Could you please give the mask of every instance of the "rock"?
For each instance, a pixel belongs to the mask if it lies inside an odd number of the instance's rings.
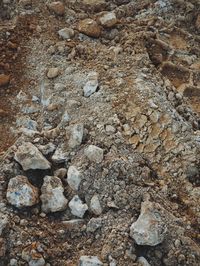
[[[200,15],[198,15],[196,21],[195,26],[198,31],[200,31]]]
[[[49,10],[55,13],[56,15],[63,16],[65,12],[65,8],[64,4],[60,1],[56,1],[51,3],[48,5]]]
[[[77,124],[71,129],[70,138],[68,144],[69,147],[73,149],[74,148],[78,146],[82,143],[83,135],[84,131],[83,133],[84,128],[83,124]]]
[[[117,19],[116,16],[114,12],[107,12],[103,14],[99,19],[100,22],[102,26],[106,27],[110,28],[108,27],[112,27],[117,23]]]
[[[87,204],[83,204],[82,200],[80,199],[78,195],[75,195],[69,203],[69,206],[71,210],[72,214],[80,218],[82,218],[87,210],[88,210],[88,208]]]
[[[4,239],[2,238],[0,238],[0,258],[5,257],[6,251],[6,243]]]
[[[161,243],[164,239],[164,238],[166,231],[166,227],[160,215],[158,210],[156,208],[155,204],[152,203],[148,201],[146,201],[142,203],[140,216],[138,217],[137,221],[132,224],[130,228],[130,236],[135,240],[138,245],[144,245],[155,246]]]
[[[49,68],[47,73],[47,77],[50,79],[56,78],[59,74],[59,68]]]
[[[10,266],[18,266],[18,264],[17,259],[14,259],[14,258],[10,260]]]
[[[39,193],[38,188],[34,187],[28,180],[27,177],[20,175],[10,179],[8,185],[6,196],[8,202],[18,208],[21,208],[35,205],[39,200]]]
[[[74,38],[74,30],[69,28],[64,28],[58,31],[58,35],[62,38],[66,40],[71,39],[73,36]]]
[[[69,160],[69,153],[64,146],[65,145],[61,145],[61,146],[57,148],[51,159],[52,159],[53,162],[59,164],[65,162]]]
[[[86,84],[85,84],[83,88],[85,98],[86,97],[88,97],[94,93],[95,93],[99,85],[98,82],[98,73],[96,72],[90,72],[88,75]]]
[[[90,161],[98,163],[102,162],[103,158],[103,149],[100,148],[94,145],[90,145],[85,149],[84,153]]]
[[[137,261],[138,262],[140,266],[151,266],[148,262],[144,257],[139,257]]]
[[[9,75],[1,74],[0,75],[0,87],[2,87],[8,85],[10,81],[10,76]]]
[[[39,247],[38,243],[35,242],[33,243],[22,250],[22,252],[21,256],[24,261],[28,262],[28,265],[31,266],[43,266],[45,265],[45,261],[43,257],[38,251]]]
[[[79,170],[74,166],[70,166],[67,173],[67,182],[70,187],[74,190],[78,190],[79,188],[80,183],[82,179],[82,176]]]
[[[0,212],[0,237],[2,235],[3,231],[7,226],[9,223],[8,216]]]
[[[68,230],[76,230],[81,228],[81,226],[82,228],[85,222],[84,219],[74,219],[72,220],[66,221],[62,221],[62,223],[65,229]]]
[[[100,202],[97,195],[94,195],[91,200],[90,205],[90,210],[96,215],[100,215],[102,213],[102,209],[100,203]]]
[[[97,256],[81,256],[79,260],[79,264],[77,265],[82,266],[102,266],[103,264],[98,258]]]
[[[100,218],[91,218],[87,225],[87,232],[92,232],[92,233],[96,231],[96,230],[102,226],[102,219]]]
[[[44,213],[55,212],[64,210],[67,206],[68,201],[63,194],[64,190],[61,180],[57,177],[51,176],[45,176],[43,186],[42,184],[41,190],[41,194],[40,198],[42,202],[42,210]]]
[[[79,32],[80,32],[91,37],[96,37],[96,38],[100,36],[101,32],[101,29],[97,23],[97,22],[89,18],[88,18],[86,19],[85,19],[79,22],[78,27]]]
[[[60,179],[64,179],[67,173],[67,169],[65,168],[59,168],[61,169],[57,169],[54,173],[54,175],[60,178]]]
[[[52,143],[50,142],[45,145],[38,145],[37,148],[43,153],[41,154],[47,155],[54,152],[56,148],[56,146]]]
[[[22,166],[23,170],[36,169],[46,170],[51,168],[51,165],[38,149],[32,143],[28,142],[27,142],[20,146],[19,146],[17,151],[15,154],[14,159]]]
[[[91,5],[95,5],[104,4],[105,2],[105,0],[83,0],[83,3],[86,4]]]
[[[114,127],[110,125],[106,125],[106,129],[105,127],[106,132],[111,133],[109,134],[114,133],[116,132],[116,131],[115,127]]]

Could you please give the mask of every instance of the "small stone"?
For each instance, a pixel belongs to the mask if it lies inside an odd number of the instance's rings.
[[[115,13],[111,12],[106,12],[106,13],[102,15],[99,19],[100,22],[102,26],[106,27],[110,28],[108,27],[112,27],[117,23],[117,19]]]
[[[116,130],[113,126],[109,125],[106,125],[106,129],[105,127],[106,132],[111,133],[115,133],[116,131]]]
[[[34,187],[28,180],[27,177],[23,176],[17,176],[15,177],[10,179],[7,190],[6,197],[9,203],[17,207],[17,208],[21,208],[35,205],[39,200],[39,193],[38,188]]]
[[[92,233],[96,231],[96,230],[102,226],[102,219],[100,218],[91,218],[87,225],[87,232],[92,232]]]
[[[69,203],[69,206],[71,210],[72,214],[80,218],[82,218],[87,210],[88,210],[88,208],[87,204],[83,204],[83,203],[79,197],[78,195],[75,195]]]
[[[68,144],[69,147],[73,149],[74,148],[80,145],[82,142],[84,130],[84,128],[83,124],[78,124],[72,127],[74,128],[71,129],[70,138]]]
[[[15,154],[14,159],[22,166],[23,170],[36,169],[46,170],[51,168],[51,165],[38,149],[31,143],[27,142],[19,146],[17,151]]]
[[[46,213],[53,212],[61,211],[65,209],[67,206],[68,201],[63,194],[64,190],[61,180],[57,177],[51,176],[45,176],[43,186],[42,184],[41,191],[42,194],[41,194],[40,198],[42,202],[42,211]]]
[[[17,260],[13,258],[13,259],[10,260],[10,266],[17,266],[18,264]]]
[[[97,195],[94,195],[91,200],[90,205],[90,210],[96,215],[100,215],[102,213],[102,209],[100,203],[100,202]]]
[[[103,158],[103,149],[100,148],[94,145],[90,145],[85,149],[84,153],[89,160],[93,162],[99,163],[102,162]]]
[[[47,77],[50,79],[56,78],[59,74],[59,68],[49,68],[47,73]]]
[[[148,262],[144,257],[139,257],[138,260],[139,265],[142,266],[151,266]]]
[[[0,238],[0,258],[5,257],[6,251],[6,243],[4,239],[2,238]]]
[[[81,256],[79,260],[79,264],[77,265],[82,266],[102,266],[103,264],[98,258],[97,256]]]
[[[99,85],[98,82],[98,73],[96,72],[90,72],[88,75],[86,84],[85,84],[83,88],[85,98],[86,97],[88,97],[94,93],[95,93]]]
[[[22,250],[22,252],[21,256],[24,261],[28,262],[28,265],[31,266],[43,266],[45,265],[45,261],[43,257],[38,251],[39,246],[38,243],[35,242],[33,243]]]
[[[79,32],[80,32],[91,37],[96,37],[96,38],[100,36],[101,32],[101,29],[97,23],[97,22],[89,18],[88,18],[86,19],[85,19],[79,22],[78,27]]]
[[[57,169],[54,173],[54,175],[60,178],[60,179],[64,179],[67,173],[67,169],[65,168],[59,168],[61,169]]]
[[[138,217],[137,221],[132,224],[130,230],[130,236],[135,240],[138,245],[142,245],[155,246],[161,243],[164,239],[164,238],[166,231],[166,227],[157,209],[156,208],[155,204],[152,203],[148,201],[146,201],[142,203],[140,216]]]
[[[62,145],[63,146],[58,147],[51,158],[54,163],[59,164],[65,162],[67,162],[69,159],[69,153],[66,148]]]
[[[9,75],[1,74],[0,75],[0,87],[2,87],[8,85],[10,81],[10,76]]]
[[[84,224],[84,219],[75,219],[67,221],[62,221],[62,223],[65,229],[68,230],[76,230],[81,228]]]
[[[51,3],[48,5],[50,11],[54,12],[56,15],[63,16],[65,12],[65,8],[64,4],[60,1],[56,1]]]
[[[56,146],[52,143],[50,142],[45,145],[39,145],[37,146],[38,148],[42,153],[42,154],[47,155],[54,152],[56,148]]]
[[[0,237],[2,235],[3,231],[7,226],[9,223],[9,221],[8,216],[0,212]]]
[[[200,15],[198,15],[196,21],[195,26],[198,31],[200,31]]]
[[[67,173],[67,182],[72,189],[74,190],[78,190],[79,188],[80,183],[82,179],[82,176],[79,170],[74,166],[70,166]]]
[[[74,37],[74,30],[69,28],[64,28],[58,31],[58,35],[65,40],[66,40],[70,39]]]

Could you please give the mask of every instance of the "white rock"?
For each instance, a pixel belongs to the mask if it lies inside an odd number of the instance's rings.
[[[138,260],[137,260],[140,266],[151,266],[148,262],[144,257],[139,257]]]
[[[44,259],[45,258],[39,258],[37,259],[33,259],[28,262],[28,265],[31,266],[44,266],[46,263]]]
[[[10,266],[18,266],[18,264],[17,260],[13,258],[13,259],[10,260]]]
[[[81,200],[78,195],[75,195],[69,203],[69,206],[71,210],[72,214],[80,218],[82,218],[87,210],[88,210],[88,208],[87,204],[84,204]]]
[[[102,226],[102,219],[100,218],[91,218],[87,225],[87,232],[94,232],[99,228]]]
[[[69,153],[63,145],[59,147],[58,147],[51,158],[54,163],[59,163],[57,164],[65,162],[69,160]]]
[[[70,148],[74,148],[78,146],[82,143],[83,136],[83,132],[84,128],[83,124],[77,124],[71,129],[70,138],[68,144],[68,145]]]
[[[99,20],[102,26],[107,27],[112,27],[117,23],[117,19],[115,13],[111,12],[107,12],[99,18]]]
[[[90,145],[85,149],[84,153],[90,161],[94,162],[99,163],[103,160],[103,149],[100,148],[94,145]]]
[[[31,169],[39,169],[43,170],[50,169],[51,167],[51,165],[38,149],[31,143],[27,142],[20,146],[19,146],[17,151],[15,154],[14,158],[17,162],[21,164],[22,167],[24,171]]]
[[[98,258],[97,256],[81,256],[79,260],[79,266],[102,266],[103,264]]]
[[[8,216],[0,212],[0,237],[3,231],[7,226],[9,222]]]
[[[102,212],[102,210],[99,199],[97,195],[94,195],[91,200],[90,205],[90,210],[96,215],[100,215]]]
[[[35,204],[39,202],[39,193],[38,188],[34,187],[28,180],[26,176],[20,176],[20,175],[10,179],[8,185],[6,196],[7,199],[9,203],[19,208],[36,205]]]
[[[47,73],[47,77],[50,79],[56,78],[59,74],[59,68],[49,68]]]
[[[85,98],[86,97],[88,97],[94,93],[95,93],[99,85],[98,80],[98,73],[96,72],[90,72],[88,75],[86,84],[85,84],[83,88]]]
[[[50,153],[54,152],[56,148],[56,146],[52,143],[51,142],[45,145],[37,145],[37,148],[43,153],[41,154],[48,155]]]
[[[166,231],[166,227],[164,222],[163,222],[160,214],[156,207],[156,204],[154,204],[148,201],[146,201],[142,203],[141,208],[141,213],[136,222],[135,222],[131,225],[130,232],[130,236],[135,240],[138,245],[144,245],[155,246],[161,243],[164,239],[164,238]]]
[[[82,179],[82,176],[79,170],[74,166],[70,166],[67,173],[67,182],[72,189],[74,190],[78,190],[79,188],[80,183]]]
[[[66,40],[71,39],[73,36],[74,38],[74,30],[69,28],[64,28],[58,31],[58,35],[62,38]]]
[[[42,202],[42,210],[44,213],[55,212],[64,210],[67,206],[68,201],[63,194],[64,190],[61,180],[57,177],[51,176],[45,176],[43,186],[42,184],[41,191],[42,194],[41,194],[40,198]]]

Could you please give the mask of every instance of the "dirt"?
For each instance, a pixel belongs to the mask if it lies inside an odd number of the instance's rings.
[[[200,144],[200,110],[199,106],[200,88],[200,60],[198,16],[200,8],[200,1],[151,0],[139,1],[62,1],[65,6],[65,15],[57,15],[48,9],[48,3],[54,1],[19,1],[12,0],[7,5],[5,0],[0,2],[0,74],[10,75],[10,84],[0,87],[0,196],[1,212],[8,216],[9,221],[0,238],[0,265],[31,265],[22,252],[30,252],[35,259],[42,257],[47,265],[77,265],[81,255],[98,256],[104,265],[119,266],[139,265],[138,258],[143,255],[151,266],[200,265],[200,237],[199,224],[200,218],[199,201],[200,185],[199,178]],[[20,209],[10,205],[5,197],[9,180],[17,175],[26,175],[31,183],[40,189],[45,175],[53,175],[55,171],[63,167],[68,169],[71,164],[79,168],[83,176],[79,190],[75,193],[62,178],[64,194],[69,201],[77,194],[89,206],[93,195],[98,195],[103,211],[99,216],[103,225],[94,232],[87,232],[88,222],[97,217],[89,208],[80,224],[68,225],[62,222],[76,219],[68,208],[61,212],[44,214],[41,209],[41,202],[34,206]],[[68,162],[54,163],[52,156],[53,152],[44,155],[52,164],[51,171],[24,171],[14,157],[17,147],[27,140],[38,147],[52,142],[56,148],[68,147],[71,127],[80,123],[84,125],[83,142],[72,150],[67,150]],[[148,193],[152,202],[157,203],[163,220],[167,227],[167,232],[163,242],[155,246],[139,246],[129,235],[131,224],[139,217],[141,204]],[[78,29],[79,22],[89,17],[99,24],[99,16],[106,11],[114,11],[118,22],[111,28],[98,25],[101,32],[96,38],[80,33]],[[100,163],[90,163],[84,154],[84,150],[90,143],[104,149],[104,160]],[[88,98],[83,96],[83,87],[91,70],[98,73],[98,90]],[[74,36],[69,41],[59,38],[57,31],[66,27],[74,30]],[[53,67],[59,68],[59,75],[53,79],[48,79],[47,70]],[[71,120],[61,126],[62,117],[67,109]],[[110,132],[106,129],[108,125],[113,127]],[[12,264],[12,259],[16,260],[18,264]]]

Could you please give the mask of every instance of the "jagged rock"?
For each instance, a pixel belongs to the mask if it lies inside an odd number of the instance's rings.
[[[94,145],[90,145],[85,149],[84,153],[89,160],[93,162],[100,163],[103,159],[103,149],[100,148]]]
[[[81,256],[79,260],[79,266],[102,266],[103,264],[98,258],[97,256]]]
[[[87,232],[94,232],[99,228],[102,226],[102,219],[100,218],[91,218],[87,225]]]
[[[99,19],[100,22],[102,26],[106,27],[110,28],[108,27],[112,27],[117,23],[117,19],[116,16],[114,12],[107,12],[103,14]]]
[[[83,135],[84,132],[83,131],[84,127],[83,124],[78,124],[72,127],[74,128],[71,129],[70,138],[68,144],[68,145],[70,148],[74,148],[78,146],[82,143]]]
[[[38,149],[38,148],[33,145],[32,143],[27,142],[20,146],[19,146],[17,151],[15,154],[14,159],[22,166],[23,170],[36,169],[46,170],[51,168],[51,165]]]
[[[132,224],[130,228],[130,236],[135,240],[138,245],[144,245],[155,246],[161,243],[164,239],[165,234],[166,232],[166,228],[165,224],[162,220],[161,216],[156,208],[156,205],[148,201],[146,201],[142,203],[140,216],[138,217],[137,221]]]
[[[98,83],[98,73],[93,71],[88,74],[87,81],[83,88],[84,94],[85,97],[89,97],[91,95],[96,92],[97,89],[99,84]]]
[[[85,19],[79,22],[78,27],[79,32],[80,32],[91,37],[99,37],[101,33],[101,29],[97,23],[97,22],[89,18],[88,18],[86,19]]]
[[[0,212],[0,237],[2,235],[3,231],[7,226],[9,222],[8,216]]]
[[[56,15],[63,16],[65,12],[65,8],[64,4],[60,1],[56,1],[51,3],[48,5],[50,11],[54,12]]]
[[[61,145],[61,146],[57,148],[53,155],[51,159],[52,159],[53,162],[58,164],[61,163],[68,161],[69,157],[69,153],[64,146],[65,145]]]
[[[39,145],[37,146],[38,148],[42,153],[42,154],[47,155],[55,151],[56,147],[53,143],[49,142],[51,143],[49,143],[45,145]]]
[[[10,179],[7,190],[6,197],[9,203],[19,208],[31,206],[35,205],[39,200],[39,193],[38,188],[34,187],[28,180],[27,177],[23,176],[17,176],[15,177]]]
[[[58,35],[62,38],[66,40],[71,39],[73,36],[74,38],[74,30],[69,28],[64,28],[58,31]]]
[[[65,209],[67,206],[68,201],[63,194],[64,190],[61,180],[57,177],[51,176],[45,176],[43,186],[42,184],[41,191],[42,194],[41,194],[40,198],[42,202],[42,211],[46,213],[53,212],[61,211]]]
[[[91,200],[90,205],[90,210],[96,215],[100,215],[102,212],[102,210],[99,199],[97,195],[94,195]]]
[[[80,229],[84,224],[84,219],[75,219],[67,221],[62,221],[62,223],[65,229],[69,230],[73,230],[71,229],[75,230]]]
[[[67,182],[69,185],[73,190],[78,190],[79,188],[80,183],[82,178],[82,176],[79,170],[74,166],[70,166],[67,173]]]
[[[75,195],[69,203],[69,206],[71,210],[72,214],[80,218],[82,218],[87,210],[88,210],[88,208],[87,204],[84,204],[81,199],[80,199],[78,195]]]

